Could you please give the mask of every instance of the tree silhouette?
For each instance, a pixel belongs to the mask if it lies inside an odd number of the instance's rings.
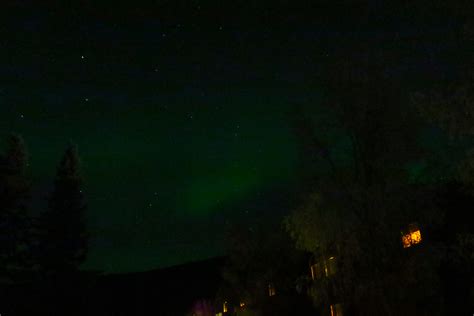
[[[26,147],[22,138],[17,135],[12,135],[8,138],[6,149],[4,154],[0,156],[0,265],[0,269],[2,277],[6,277],[10,280],[27,268],[28,255],[28,243],[29,219],[27,212],[27,203],[30,191],[30,183],[26,175],[26,171],[28,166],[28,156]]]
[[[53,191],[49,201],[48,209],[40,216],[39,222],[40,258],[39,258],[41,270],[46,273],[64,273],[76,271],[79,266],[86,258],[88,244],[85,223],[85,214],[86,206],[81,188],[82,184],[82,179],[80,173],[80,163],[77,148],[71,144],[67,149],[58,167]]]
[[[221,287],[218,297],[221,303],[226,300],[230,305],[237,306],[241,303],[245,304],[245,310],[257,312],[261,315],[286,315],[283,306],[294,306],[292,301],[300,271],[302,266],[306,266],[304,254],[296,249],[288,235],[281,227],[271,227],[264,225],[258,225],[254,228],[235,227],[228,234],[227,240],[229,260],[222,272],[224,281]],[[270,287],[274,295],[279,296],[275,301],[269,296]]]
[[[438,293],[436,270],[440,260],[434,244],[426,241],[414,251],[404,251],[400,241],[400,235],[405,226],[413,222],[421,224],[425,235],[441,219],[432,202],[433,192],[429,187],[411,182],[409,167],[421,157],[422,151],[416,142],[421,120],[415,108],[409,103],[408,94],[403,92],[402,83],[391,75],[390,54],[386,52],[379,52],[361,47],[357,54],[349,58],[345,55],[329,65],[325,80],[326,96],[324,104],[330,120],[314,121],[316,131],[328,131],[313,135],[316,140],[308,145],[318,147],[319,156],[316,163],[322,165],[315,177],[315,187],[302,204],[287,220],[287,227],[299,247],[312,253],[316,264],[327,267],[329,258],[334,260],[337,271],[334,275],[323,269],[323,277],[312,282],[310,293],[317,305],[329,310],[329,305],[343,303],[346,310],[365,315],[376,315],[417,314],[419,308],[430,308],[437,313],[435,305],[427,302],[438,302]]]
[[[466,221],[474,199],[474,59],[472,54],[466,53],[474,49],[474,24],[471,17],[465,14],[471,10],[467,10],[462,6],[456,6],[456,13],[461,26],[458,30],[456,61],[460,66],[457,75],[439,85],[419,91],[413,94],[412,101],[428,121],[449,136],[449,145],[459,151],[461,155],[458,161],[440,161],[436,164],[437,169],[450,169],[449,182],[445,187],[441,188],[439,196],[444,196],[442,204],[445,209],[445,222],[443,228],[443,234],[449,242],[446,246],[448,255],[445,259],[443,268],[441,272],[444,278],[446,298],[447,305],[453,306],[451,310],[453,314],[465,314],[474,308],[474,235],[474,226],[471,221]],[[469,305],[463,302],[471,302]]]

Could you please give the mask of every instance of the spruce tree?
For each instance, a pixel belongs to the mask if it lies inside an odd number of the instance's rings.
[[[85,223],[85,214],[86,206],[81,188],[82,184],[82,178],[80,174],[80,163],[77,148],[71,144],[67,149],[58,167],[53,190],[48,202],[48,208],[41,216],[39,221],[40,227],[40,267],[43,272],[48,274],[53,273],[66,273],[76,271],[81,263],[85,260],[87,252],[87,237]]]

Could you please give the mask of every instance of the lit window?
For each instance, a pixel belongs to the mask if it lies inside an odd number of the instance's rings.
[[[330,305],[330,315],[333,316],[342,316],[343,314],[342,309],[342,305],[338,303],[339,304]]]
[[[273,284],[271,282],[268,286],[268,292],[270,297],[273,296],[277,295],[276,294],[275,288]]]
[[[413,223],[409,225],[407,230],[403,232],[402,233],[402,238],[401,236],[403,247],[403,248],[407,248],[412,246],[413,245],[420,243],[422,239],[421,234],[421,232],[416,224]]]
[[[223,313],[227,313],[228,311],[228,306],[227,301],[224,301],[223,306]]]

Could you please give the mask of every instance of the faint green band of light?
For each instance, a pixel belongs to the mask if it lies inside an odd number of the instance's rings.
[[[182,207],[184,211],[196,214],[208,213],[218,208],[219,205],[228,204],[243,198],[259,189],[263,184],[263,180],[261,176],[252,170],[240,169],[233,169],[211,177],[206,177],[194,179],[187,191]]]

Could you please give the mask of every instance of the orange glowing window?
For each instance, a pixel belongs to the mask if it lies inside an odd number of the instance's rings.
[[[401,236],[403,247],[403,248],[407,248],[413,246],[411,245],[419,244],[422,240],[421,232],[417,225],[415,224],[411,224],[408,226],[408,230],[402,232],[402,238]]]
[[[245,303],[244,302],[240,302],[240,307],[243,308],[245,307]]]
[[[335,305],[330,305],[330,315],[333,316],[342,316],[343,314],[342,309],[342,305],[340,304],[333,304]]]
[[[276,294],[276,291],[274,286],[271,282],[268,286],[268,292],[270,297],[273,296],[277,295]]]

